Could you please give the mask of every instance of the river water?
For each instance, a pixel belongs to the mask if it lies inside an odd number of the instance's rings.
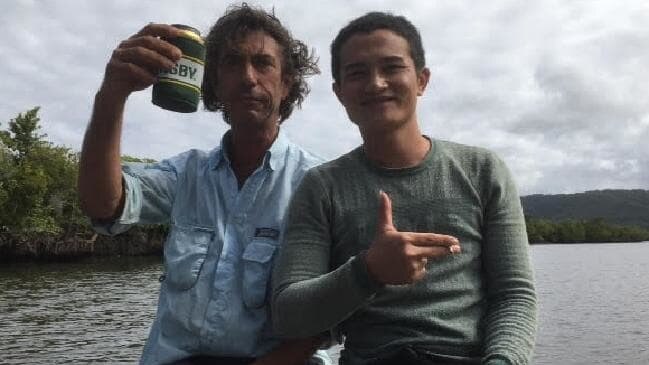
[[[1,264],[0,269],[0,364],[135,363],[139,356],[155,311],[161,266],[158,258],[113,258],[69,263],[45,264]],[[649,242],[624,244],[532,245],[532,258],[535,268],[540,310],[535,364],[649,364]]]

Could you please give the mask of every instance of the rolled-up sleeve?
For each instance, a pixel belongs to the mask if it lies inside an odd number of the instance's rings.
[[[123,210],[118,218],[110,222],[93,220],[91,222],[93,227],[99,234],[114,235],[125,232],[134,224],[158,224],[168,222],[175,195],[177,182],[177,170],[173,160],[165,160],[156,164],[129,163],[122,166],[122,173],[125,197]]]

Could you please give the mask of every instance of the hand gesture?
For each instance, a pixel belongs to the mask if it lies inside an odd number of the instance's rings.
[[[378,223],[376,236],[365,257],[366,263],[370,276],[379,283],[396,285],[412,283],[422,279],[426,273],[426,267],[429,259],[436,259],[460,252],[459,240],[453,236],[431,233],[398,232],[392,223],[392,209],[391,200],[385,192],[380,192],[380,199]]]

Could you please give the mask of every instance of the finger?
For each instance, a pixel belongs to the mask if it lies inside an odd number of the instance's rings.
[[[151,50],[175,62],[176,62],[181,58],[182,54],[181,50],[177,47],[165,40],[150,36],[140,36],[142,37],[132,38],[124,41],[119,45],[118,49],[125,49],[143,47]]]
[[[455,245],[453,246],[414,246],[412,250],[413,259],[418,262],[422,262],[422,258],[426,258],[426,263],[428,258],[438,258],[462,252],[459,245]]]
[[[412,267],[411,282],[415,282],[420,280],[424,278],[427,274],[426,263],[422,261],[418,261],[418,263]]]
[[[135,85],[138,89],[142,89],[156,82],[156,74],[151,73],[150,71],[135,64],[123,62],[116,60],[112,60],[107,67],[107,74],[116,74],[123,75],[118,78],[124,79],[125,76],[127,81],[130,85]]]
[[[163,56],[156,52],[144,47],[135,47],[133,48],[128,48],[122,49],[122,48],[115,50],[114,55],[119,61],[126,63],[130,63],[146,69],[155,74],[159,73],[162,70],[170,70],[175,64],[173,61]]]
[[[401,232],[405,235],[405,239],[410,243],[416,246],[448,246],[459,245],[460,243],[456,237],[448,235],[432,233],[403,232]]]
[[[150,36],[166,38],[174,38],[181,34],[182,30],[179,29],[167,24],[150,23],[144,27],[137,33],[130,38],[135,38],[141,36]]]
[[[396,231],[393,225],[392,214],[392,209],[391,200],[388,195],[384,191],[380,191],[379,195],[380,195],[378,223],[378,230],[383,232],[392,231]]]

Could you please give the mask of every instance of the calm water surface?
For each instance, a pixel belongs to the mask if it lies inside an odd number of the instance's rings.
[[[113,258],[109,260],[94,260],[75,263],[49,264],[3,264],[0,268],[0,364],[85,363],[136,363],[155,312],[161,265],[158,258]],[[649,247],[649,243],[627,244],[567,245],[532,246],[532,257],[535,267],[540,310],[535,364],[649,364]]]

